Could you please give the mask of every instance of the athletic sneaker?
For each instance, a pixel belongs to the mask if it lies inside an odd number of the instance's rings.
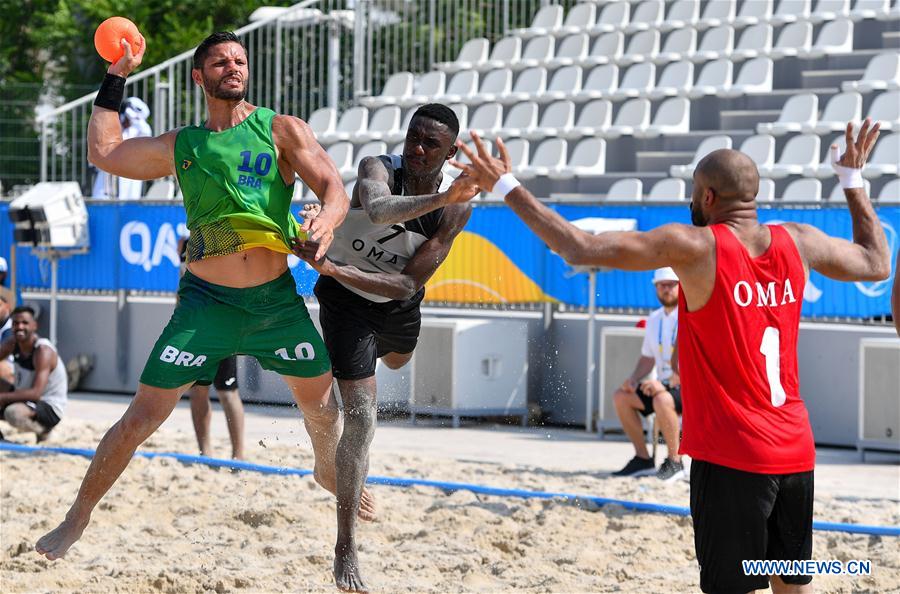
[[[623,477],[635,477],[651,475],[656,471],[654,462],[650,459],[646,459],[635,456],[619,471],[612,473],[612,476]]]
[[[661,465],[657,473],[657,478],[665,482],[671,482],[685,477],[685,470],[682,462],[677,462],[667,457]]]

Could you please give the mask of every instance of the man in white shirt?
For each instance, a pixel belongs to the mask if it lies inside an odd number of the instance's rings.
[[[678,453],[680,428],[678,416],[681,412],[680,380],[673,368],[673,356],[677,335],[677,310],[679,289],[678,278],[671,268],[662,268],[654,271],[653,282],[662,307],[652,312],[647,321],[641,356],[633,372],[616,392],[613,397],[619,419],[625,432],[634,446],[636,454],[621,470],[614,472],[613,476],[642,476],[656,473],[661,480],[669,481],[684,477],[684,468]],[[639,415],[647,416],[654,412],[668,449],[668,456],[658,470],[647,449],[641,421]],[[656,367],[656,379],[645,379]]]

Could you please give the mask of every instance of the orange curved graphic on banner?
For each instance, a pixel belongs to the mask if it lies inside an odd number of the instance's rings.
[[[494,244],[480,235],[463,231],[456,239],[446,260],[426,285],[426,300],[466,303],[503,303],[556,301],[544,293],[539,286],[525,274]]]

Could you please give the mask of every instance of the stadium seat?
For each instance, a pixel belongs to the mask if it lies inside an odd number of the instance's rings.
[[[845,201],[846,197],[843,189],[836,179],[828,200],[830,202],[836,203],[840,201]],[[871,197],[871,182],[868,180],[864,180],[864,188],[867,195]],[[889,182],[882,190],[882,194],[889,184],[894,182]]]
[[[642,31],[632,36],[626,50],[616,61],[619,66],[627,66],[652,60],[659,53],[660,45],[660,34],[658,30],[653,29],[645,31]]]
[[[879,193],[877,200],[880,203],[900,203],[900,178],[889,181],[889,182],[884,185]]]
[[[831,159],[831,145],[837,143],[839,154],[843,154],[846,148],[845,134],[839,134],[832,137],[827,141],[821,144],[822,149],[818,163],[805,168],[803,172],[804,177],[824,179],[830,178],[835,175]]]
[[[627,201],[629,202],[642,200],[642,183],[640,179],[634,178],[625,178],[614,182],[607,192],[605,198],[608,201]]]
[[[512,91],[500,99],[501,102],[507,105],[522,101],[535,100],[546,91],[547,75],[546,68],[538,67],[527,69],[518,75],[514,85]]]
[[[450,107],[457,116],[459,122],[460,130],[463,130],[467,128],[468,118],[468,106],[461,103],[456,103],[454,104],[450,104]],[[403,125],[401,127],[401,132],[404,138],[405,137],[409,122],[408,121]]]
[[[780,136],[790,133],[797,133],[802,131],[804,126],[814,127],[818,116],[818,97],[812,93],[803,93],[792,96],[786,101],[778,118],[775,122],[766,122],[757,124],[756,129],[759,134],[770,134],[774,136]]]
[[[566,167],[550,172],[549,177],[553,179],[569,179],[596,176],[601,176],[605,174],[606,149],[606,141],[599,138],[586,138],[579,142],[573,150]]]
[[[511,165],[513,173],[518,173],[528,165],[529,153],[529,141],[521,138],[514,138],[504,142],[508,154],[510,158]]]
[[[735,19],[736,13],[736,0],[715,0],[717,1],[707,3],[701,17],[696,26],[700,30],[709,29],[729,25]]]
[[[725,135],[709,136],[701,142],[696,150],[691,163],[684,165],[674,165],[670,167],[670,176],[677,177],[683,179],[690,179],[698,162],[708,154],[716,150],[732,148],[732,141],[731,137]]]
[[[147,200],[172,200],[175,196],[175,183],[172,179],[165,178],[154,180],[143,197]]]
[[[857,91],[864,94],[877,90],[900,89],[900,53],[893,51],[879,54],[872,58],[867,65],[862,79],[858,81],[847,81],[842,84],[842,91]]]
[[[830,21],[849,18],[850,14],[850,0],[818,0],[808,19],[812,24],[819,24]]]
[[[699,0],[676,0],[670,7],[665,19],[658,27],[663,32],[674,31],[682,29],[695,27],[700,17],[700,4]]]
[[[537,177],[545,177],[562,170],[565,166],[567,150],[567,144],[565,140],[557,138],[552,138],[543,141],[534,152],[529,165],[519,172],[518,177],[522,179],[531,179]]]
[[[502,137],[506,138],[517,137],[524,137],[530,134],[538,125],[538,104],[532,101],[528,101],[515,104],[507,110],[504,122],[502,127],[498,134]]]
[[[611,32],[600,35],[594,43],[589,54],[580,62],[582,66],[587,67],[611,63],[615,63],[624,53],[624,35],[620,32]]]
[[[811,5],[810,0],[781,0],[778,4],[777,8],[769,20],[772,25],[779,26],[805,20],[809,18]]]
[[[773,48],[769,51],[769,55],[776,59],[781,59],[787,57],[793,57],[804,54],[810,50],[812,44],[813,32],[813,26],[809,23],[804,21],[789,24],[783,27],[780,32]]]
[[[868,115],[875,121],[880,122],[882,131],[900,131],[900,91],[889,91],[876,96],[868,111]]]
[[[696,51],[687,58],[694,62],[705,62],[728,57],[732,52],[734,45],[734,29],[729,26],[722,26],[708,29],[704,34]]]
[[[804,124],[800,130],[804,133],[815,133],[819,135],[845,130],[848,121],[860,121],[862,112],[862,96],[855,92],[844,92],[831,97],[826,105],[821,117],[811,125]]]
[[[742,3],[740,10],[733,21],[733,27],[738,28],[749,27],[767,23],[770,19],[773,13],[773,0],[760,0],[746,1]]]
[[[398,132],[401,124],[401,111],[400,107],[393,105],[389,105],[380,108],[373,114],[369,121],[367,129],[351,139],[355,142],[364,142],[378,140],[384,140]]]
[[[774,162],[775,151],[776,145],[775,138],[769,135],[763,134],[749,137],[742,142],[739,151],[745,154],[756,164],[758,169],[771,167]]]
[[[344,179],[348,179],[350,175],[357,173],[353,166],[353,145],[349,142],[338,142],[329,146],[326,151],[329,156]]]
[[[353,160],[353,168],[349,175],[345,175],[343,176],[345,180],[356,177],[357,175],[359,164],[365,157],[378,156],[387,153],[387,145],[382,141],[372,141],[364,144],[355,154]]]
[[[799,202],[821,202],[822,198],[822,184],[818,179],[802,178],[790,182],[783,192],[782,197],[782,201]]]
[[[614,101],[637,97],[654,87],[655,79],[655,65],[651,63],[640,63],[632,66],[626,71],[618,88],[611,93],[611,97]]]
[[[871,154],[870,158],[862,172],[864,177],[868,179],[878,178],[883,175],[898,175],[898,171],[900,162],[900,133],[894,133],[880,138]]]
[[[429,97],[422,103],[435,101],[441,103],[468,103],[471,97],[477,93],[479,76],[477,71],[462,71],[455,74],[447,86],[444,94],[437,97]]]
[[[533,19],[530,27],[513,31],[512,34],[523,38],[528,38],[547,35],[551,35],[563,26],[563,7],[560,5],[547,5],[538,10]]]
[[[574,95],[575,101],[585,101],[593,99],[609,98],[618,87],[619,68],[613,64],[608,64],[595,67],[591,70],[582,86],[582,90]]]
[[[627,101],[620,107],[615,116],[613,124],[601,133],[606,138],[617,138],[621,136],[630,136],[635,134],[635,132],[645,130],[650,123],[651,104],[649,100],[645,99],[632,99]]]
[[[405,145],[405,141],[394,145],[389,154],[402,155]],[[459,171],[452,167],[450,169],[457,171]]]
[[[469,123],[468,130],[477,132],[481,136],[496,134],[502,128],[503,107],[498,103],[484,103],[475,109]]]
[[[664,135],[686,134],[690,129],[690,101],[683,97],[673,97],[663,101],[657,109],[651,124],[642,130],[636,130],[633,134],[638,138],[653,138]]]
[[[585,104],[582,109],[579,115],[575,125],[571,128],[560,133],[560,136],[567,139],[576,139],[585,136],[600,136],[604,130],[611,125],[613,109],[612,104],[608,99],[595,99]]]
[[[335,108],[329,107],[326,107],[315,110],[308,118],[307,123],[320,142],[322,137],[332,133],[336,126],[337,116]]]
[[[455,61],[434,64],[436,68],[448,73],[454,73],[463,70],[467,70],[476,69],[488,60],[490,48],[490,42],[485,38],[475,38],[467,41],[461,49]]]
[[[768,55],[772,48],[773,30],[772,26],[766,23],[753,25],[745,29],[742,33],[735,47],[730,56],[732,61],[738,61]]]
[[[561,132],[571,130],[574,125],[575,106],[573,102],[566,100],[562,100],[551,104],[545,109],[540,119],[540,125],[533,130],[525,134],[524,137],[530,139],[541,139],[545,137],[551,137],[564,136]]]
[[[889,13],[889,0],[857,0],[850,12],[850,18],[856,22],[868,19],[886,19]]]
[[[580,33],[563,38],[557,51],[555,57],[547,61],[546,66],[551,69],[564,66],[581,65],[587,57],[590,46],[590,37],[585,33]]]
[[[555,38],[549,35],[542,35],[529,40],[524,50],[520,59],[510,64],[509,67],[515,70],[522,70],[535,67],[546,66],[553,57],[555,48]]]
[[[547,88],[537,99],[540,102],[546,103],[570,98],[576,93],[581,90],[582,82],[582,68],[579,66],[567,66],[557,70],[554,74]]]
[[[624,26],[624,33],[631,34],[652,29],[656,29],[660,26],[664,19],[664,2],[661,0],[645,0],[637,5],[630,19]]]
[[[676,178],[666,178],[655,183],[647,195],[647,200],[654,201],[659,201],[686,200],[686,185],[684,180]]]
[[[818,58],[835,55],[853,53],[853,22],[848,19],[840,19],[825,23],[812,47],[808,51],[800,52],[800,57],[807,58]]]
[[[506,68],[520,59],[522,47],[522,39],[519,37],[504,37],[495,43],[491,51],[489,59],[475,67],[480,71],[485,71],[502,68]]]
[[[569,9],[562,26],[552,33],[557,36],[563,36],[572,35],[585,32],[591,28],[594,24],[596,19],[596,4],[589,2],[577,4]]]
[[[793,175],[801,175],[806,167],[812,166],[818,163],[820,148],[820,137],[813,135],[798,135],[789,139],[781,153],[777,162],[770,167],[760,167],[760,175],[777,179],[781,179]]]
[[[421,76],[416,82],[413,94],[410,97],[395,99],[402,107],[411,107],[427,103],[435,97],[443,94],[445,90],[446,80],[446,76],[444,72],[438,71],[430,71]]]
[[[324,144],[329,144],[339,141],[346,141],[354,139],[360,136],[368,128],[368,118],[369,112],[365,107],[357,106],[349,108],[342,114],[334,131],[328,134],[323,134],[319,141]]]
[[[775,198],[775,183],[773,180],[765,178],[760,178],[759,189],[756,198],[757,201],[773,201]]]
[[[724,88],[717,92],[718,97],[738,97],[749,94],[769,93],[772,89],[774,72],[774,62],[768,57],[759,57],[748,61],[743,64],[736,80],[730,87]]]
[[[360,98],[360,104],[369,108],[376,108],[388,105],[393,105],[412,95],[414,87],[414,77],[412,73],[408,72],[398,72],[390,76],[386,82],[379,95]]]
[[[416,108],[409,108],[406,112],[400,125],[396,130],[387,134],[384,139],[388,143],[404,142],[409,125],[416,110]],[[465,129],[465,118],[460,119],[460,130]]]
[[[511,70],[507,68],[503,68],[483,73],[481,80],[479,92],[471,96],[462,98],[462,102],[468,105],[474,106],[489,102],[495,102],[509,94],[512,88],[513,74]]]
[[[630,3],[625,1],[621,1],[605,4],[602,9],[600,15],[593,26],[590,27],[589,32],[593,35],[615,32],[623,29],[629,21],[630,13]]]
[[[689,56],[696,52],[697,42],[697,33],[695,29],[688,27],[675,30],[668,34],[661,50],[652,60],[655,64],[661,64],[672,62],[687,60]]]
[[[733,69],[733,62],[727,59],[723,59],[706,63],[700,73],[694,85],[687,95],[693,99],[700,98],[707,95],[713,95],[723,90],[727,89],[731,86]]]
[[[656,100],[668,97],[683,96],[687,96],[693,84],[694,74],[694,64],[688,61],[672,62],[666,66],[659,78],[655,86],[641,95]]]

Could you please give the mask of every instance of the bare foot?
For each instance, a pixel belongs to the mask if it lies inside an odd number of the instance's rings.
[[[336,587],[344,592],[369,592],[368,588],[365,584],[360,573],[355,546],[350,546],[346,547],[336,547],[336,554],[334,562],[334,575]]]
[[[377,514],[374,496],[364,486],[360,500],[360,507],[357,515],[360,520],[367,522],[374,522],[377,518]],[[331,493],[336,495],[336,479],[333,474],[329,475],[322,471],[321,472],[317,465],[314,469],[314,479],[318,484]]]
[[[46,534],[38,540],[35,546],[36,551],[51,561],[64,557],[68,550],[81,536],[90,518],[82,523],[73,522],[67,519],[62,522],[58,527]]]

